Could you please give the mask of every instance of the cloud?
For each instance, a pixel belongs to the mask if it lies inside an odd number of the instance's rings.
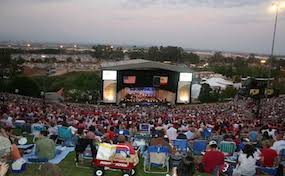
[[[202,6],[216,8],[226,8],[241,7],[259,5],[263,3],[268,2],[268,0],[122,0],[123,4],[128,6],[139,7],[147,7],[155,5],[163,5],[161,6],[167,5],[174,6],[178,5],[195,6]]]

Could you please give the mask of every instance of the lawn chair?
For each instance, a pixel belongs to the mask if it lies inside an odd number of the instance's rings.
[[[236,148],[237,148],[235,143],[234,142],[226,141],[222,141],[219,145],[219,147],[220,151],[224,153],[226,156],[230,156],[233,155],[234,151],[235,153]]]
[[[173,146],[175,147],[177,151],[181,153],[185,153],[189,151],[188,141],[183,139],[177,139],[173,141]]]
[[[278,170],[278,167],[265,167],[259,166],[258,165],[257,170],[263,174],[265,174],[271,176],[275,176]]]
[[[168,148],[164,146],[149,146],[144,160],[144,171],[145,173],[160,174],[167,174],[169,171],[169,154],[170,152]],[[151,167],[162,168],[162,169],[166,168],[166,170],[164,171],[155,171],[151,169]]]
[[[207,140],[211,137],[212,133],[212,129],[210,128],[205,128],[202,133],[203,134],[201,134],[204,140]]]
[[[175,153],[170,155],[170,159],[171,167],[178,167],[183,158],[187,156],[187,152],[189,152],[189,148],[188,141],[183,139],[177,139],[173,141],[173,145],[176,151]]]
[[[70,128],[64,127],[59,127],[58,130],[58,137],[56,143],[59,141],[61,141],[61,143],[62,143],[66,146],[74,146],[73,139],[73,135]]]
[[[193,144],[192,145],[192,153],[195,155],[201,155],[203,151],[204,152],[206,150],[208,143],[206,140],[194,140]]]

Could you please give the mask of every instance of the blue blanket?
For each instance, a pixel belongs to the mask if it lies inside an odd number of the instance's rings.
[[[56,150],[61,150],[61,152],[57,153],[57,154],[54,159],[49,160],[48,162],[54,164],[59,164],[62,160],[66,158],[66,157],[70,152],[74,151],[74,147],[68,147],[56,146]],[[37,157],[34,151],[32,153],[24,155],[23,157],[28,163],[32,163],[33,162],[28,162],[28,159],[31,158],[35,158]]]

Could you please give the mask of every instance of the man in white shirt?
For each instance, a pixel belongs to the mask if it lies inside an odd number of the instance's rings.
[[[166,131],[166,135],[167,135],[170,141],[172,141],[176,139],[177,135],[177,129],[174,128],[172,124],[171,127]]]
[[[280,133],[276,136],[276,141],[274,142],[272,147],[271,148],[277,152],[279,155],[279,152],[283,149],[285,149],[285,140],[283,139],[283,135],[284,134]]]

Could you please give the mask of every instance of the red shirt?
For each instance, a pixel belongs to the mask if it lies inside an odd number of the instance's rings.
[[[110,140],[114,140],[114,139],[116,135],[114,132],[110,131],[108,131],[107,133],[107,137],[108,136]]]
[[[278,156],[277,152],[275,150],[268,148],[266,149],[262,149],[261,152],[261,156],[265,157],[264,158],[263,162],[263,166],[268,167],[273,167],[275,158]]]
[[[222,152],[218,151],[207,151],[204,156],[202,160],[202,162],[204,165],[204,172],[208,173],[212,173],[218,165],[219,166],[223,166],[224,162],[224,154]]]

